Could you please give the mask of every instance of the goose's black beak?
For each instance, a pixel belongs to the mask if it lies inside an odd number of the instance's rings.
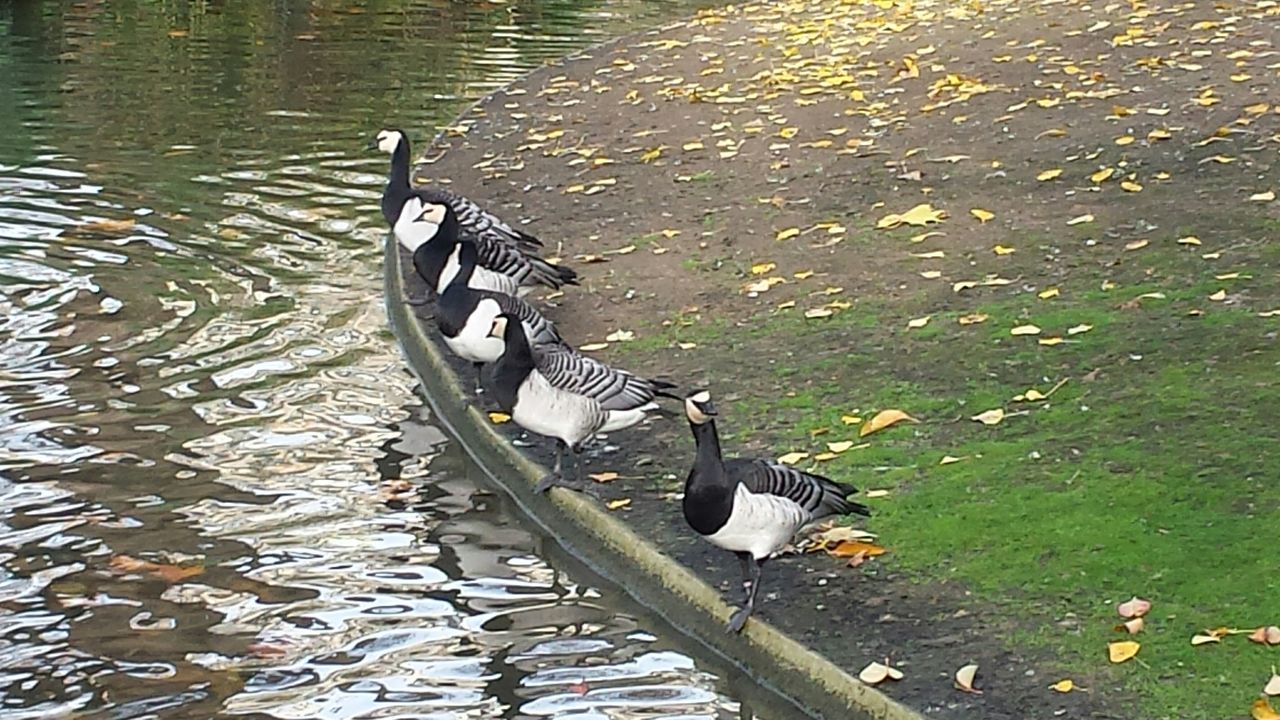
[[[378,141],[375,137],[367,143],[366,148],[368,150],[378,150]]]
[[[718,415],[718,413],[713,402],[709,400],[709,401],[702,403],[698,403],[698,407],[702,412],[705,415],[709,417],[714,417]]]

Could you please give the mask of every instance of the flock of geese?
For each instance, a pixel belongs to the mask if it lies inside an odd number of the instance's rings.
[[[659,397],[681,401],[697,447],[681,505],[689,527],[714,545],[734,553],[740,561],[743,581],[743,604],[730,618],[728,631],[739,632],[754,609],[763,562],[783,548],[800,528],[822,517],[854,513],[869,516],[867,506],[846,499],[857,488],[765,459],[723,458],[716,423],[717,412],[708,389],[679,396],[670,382],[643,378],[581,354],[561,338],[555,325],[521,297],[537,286],[555,289],[578,282],[575,271],[539,258],[540,240],[515,228],[463,196],[441,188],[417,187],[412,182],[410,142],[402,130],[381,130],[369,146],[391,155],[390,173],[381,201],[382,213],[401,247],[412,254],[414,268],[432,291],[435,322],[449,350],[475,366],[477,394],[486,386],[500,409],[524,430],[557,440],[555,468],[536,485],[540,492],[558,486],[584,491],[588,486],[577,471],[569,478],[562,467],[568,451],[577,456],[592,436],[636,426],[659,407]],[[480,371],[490,368],[486,383]]]

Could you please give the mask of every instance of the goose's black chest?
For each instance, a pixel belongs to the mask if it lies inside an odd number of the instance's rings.
[[[686,486],[682,507],[686,521],[695,532],[705,536],[712,535],[724,527],[732,513],[736,483],[724,482],[722,478],[715,478],[719,481],[705,482],[710,479],[701,475],[699,468],[695,467],[690,473]]]
[[[435,317],[438,328],[445,337],[454,338],[460,334],[475,307],[474,298],[470,297],[469,289],[450,285],[440,297],[437,304]]]

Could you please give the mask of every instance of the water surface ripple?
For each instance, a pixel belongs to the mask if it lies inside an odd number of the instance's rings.
[[[463,101],[509,81],[540,62],[674,10],[671,3],[628,0],[472,3],[397,0],[350,2],[201,3],[110,0],[84,3],[35,2],[0,5],[0,167],[0,715],[6,718],[415,717],[730,718],[746,712],[720,679],[675,644],[541,557],[541,540],[518,524],[429,417],[388,331],[380,294],[382,224],[375,206],[386,160],[366,154],[363,141],[386,121],[420,132],[447,122]]]

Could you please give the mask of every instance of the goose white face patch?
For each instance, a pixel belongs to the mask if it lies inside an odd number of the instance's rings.
[[[438,226],[443,223],[446,215],[446,209],[444,205],[433,203],[426,203],[423,208],[417,220],[419,222],[425,222],[434,224]]]
[[[504,337],[507,325],[507,318],[499,316],[494,319],[490,332],[491,337],[503,338]]]
[[[709,392],[703,391],[685,399],[685,408],[688,419],[695,424],[701,424],[705,423],[710,419],[697,405],[698,402],[706,402],[710,400],[710,396]]]
[[[394,153],[402,137],[401,133],[397,131],[387,130],[382,130],[376,135],[377,145],[379,149],[389,154]]]

